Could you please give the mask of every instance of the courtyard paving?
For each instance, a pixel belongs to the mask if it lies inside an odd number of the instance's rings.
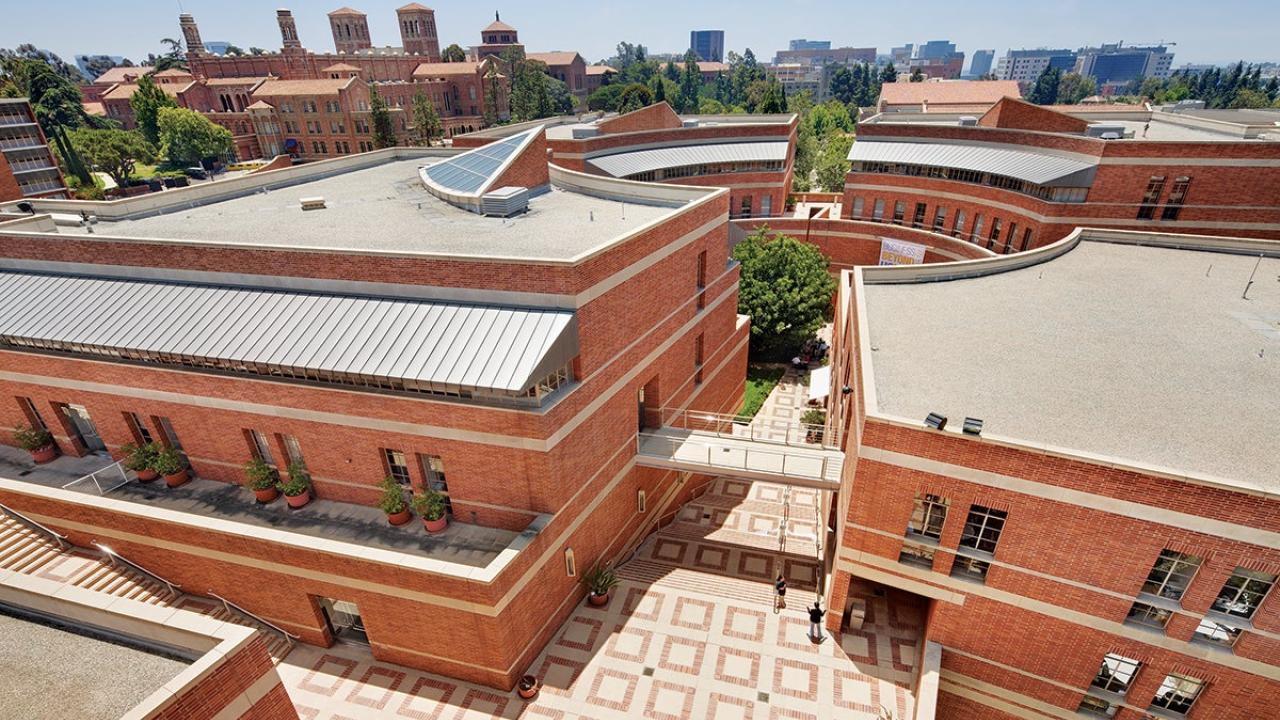
[[[817,573],[813,491],[722,479],[680,512],[676,521],[648,538],[632,559],[618,569],[623,579],[607,608],[579,605],[530,668],[545,684],[539,697],[531,703],[507,693],[373,660],[367,649],[344,644],[328,649],[298,646],[278,668],[303,720],[539,718],[583,719],[644,718],[671,720],[687,718],[779,720],[878,719],[886,709],[899,719],[911,717],[922,616],[915,607],[891,606],[884,598],[868,596],[866,619],[860,629],[840,633],[817,646],[809,641],[806,607],[813,602]],[[789,577],[788,608],[774,613],[771,580],[779,570]]]

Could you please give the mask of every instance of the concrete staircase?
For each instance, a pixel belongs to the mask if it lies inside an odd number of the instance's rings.
[[[618,578],[644,585],[664,586],[771,607],[775,596],[773,580],[782,571],[788,580],[787,604],[793,608],[812,604],[816,598],[816,580],[819,571],[812,505],[784,502],[788,495],[778,486],[771,487],[768,494],[780,500],[761,500],[761,483],[755,483],[744,497],[741,493],[742,480],[716,479],[704,494],[680,508],[674,521],[647,537],[630,559],[617,567]],[[786,543],[779,544],[779,531],[786,517]],[[739,488],[738,495],[728,492],[731,483]]]
[[[293,647],[292,639],[249,616],[228,609],[217,599],[170,591],[169,587],[123,564],[114,564],[108,555],[97,551],[71,546],[64,547],[42,532],[30,527],[21,520],[0,510],[0,569],[56,580],[72,586],[151,604],[198,612],[221,621],[234,623],[262,631],[272,657],[278,663]]]

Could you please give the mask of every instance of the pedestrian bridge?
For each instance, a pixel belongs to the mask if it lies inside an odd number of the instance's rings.
[[[660,427],[642,429],[638,434],[637,465],[764,481],[827,490],[838,490],[844,457],[837,433],[821,426],[767,419],[757,419],[750,423],[736,423],[733,416],[664,408],[661,412],[662,423]]]

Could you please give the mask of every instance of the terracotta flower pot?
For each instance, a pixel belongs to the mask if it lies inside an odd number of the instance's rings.
[[[390,525],[395,526],[400,526],[409,522],[411,518],[410,510],[406,509],[396,513],[387,515],[387,518]]]
[[[187,469],[182,469],[176,473],[164,475],[165,484],[170,488],[176,488],[188,482],[190,478]]]
[[[157,472],[148,468],[145,468],[135,471],[137,478],[140,482],[150,482],[155,480],[160,476]]]
[[[589,604],[596,607],[602,607],[608,604],[610,597],[610,593],[598,594],[593,592],[588,595]]]
[[[276,487],[272,486],[265,489],[254,489],[253,491],[257,502],[261,504],[266,504],[272,502],[278,495],[278,491]]]
[[[292,496],[288,495],[284,496],[289,507],[294,508],[300,508],[308,504],[312,498],[310,488],[301,494]]]
[[[430,533],[439,533],[444,531],[448,525],[448,519],[446,515],[442,515],[441,517],[435,520],[429,520],[425,518],[423,520],[424,528]]]
[[[29,451],[34,462],[38,464],[42,464],[52,461],[58,456],[57,446],[51,443],[49,444]]]
[[[522,676],[517,688],[518,695],[523,699],[530,700],[538,696],[540,689],[540,684],[534,676],[530,675]]]

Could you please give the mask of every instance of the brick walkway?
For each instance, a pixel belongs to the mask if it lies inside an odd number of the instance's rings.
[[[545,682],[540,697],[528,704],[516,696],[373,660],[365,649],[341,644],[329,649],[298,646],[278,668],[302,718],[315,720],[535,718],[604,719],[645,717],[666,720],[690,718],[753,718],[759,720],[877,719],[884,708],[900,719],[910,717],[921,619],[918,610],[890,607],[883,598],[868,597],[864,626],[814,646],[807,638],[806,604],[812,604],[816,569],[812,491],[786,490],[773,484],[718,480],[707,493],[682,509],[677,521],[650,537],[619,571],[623,579],[606,609],[580,605],[529,669]],[[774,614],[771,581],[779,566],[789,579],[788,609]],[[786,547],[777,552],[785,498],[790,507]]]

